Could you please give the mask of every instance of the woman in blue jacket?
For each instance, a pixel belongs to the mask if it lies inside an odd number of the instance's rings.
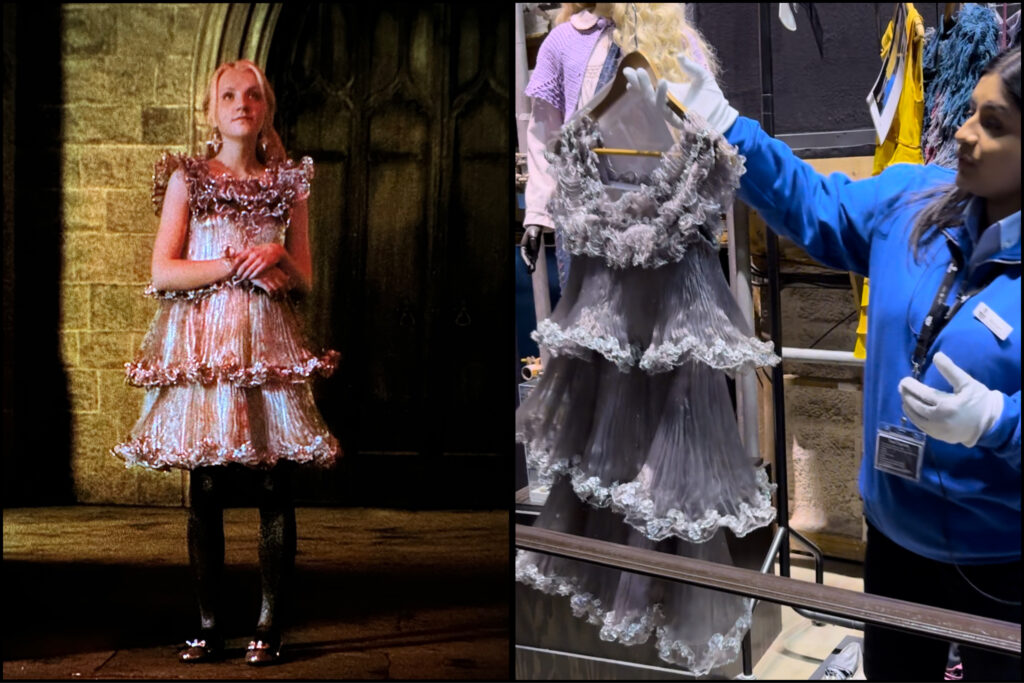
[[[872,289],[864,380],[864,451],[859,483],[868,529],[864,582],[866,592],[1020,623],[1021,587],[1021,305],[1020,270],[1021,146],[1020,47],[998,56],[980,79],[972,95],[972,114],[957,133],[959,170],[907,164],[895,164],[873,178],[854,181],[837,172],[825,178],[749,119],[736,115],[712,77],[692,61],[680,59],[692,80],[685,84],[660,82],[656,93],[645,71],[626,73],[631,85],[671,120],[663,101],[669,89],[690,112],[701,115],[747,159],[739,197],[762,215],[773,230],[793,240],[822,264],[871,277]],[[872,680],[942,679],[948,645],[937,640],[868,625],[864,637],[865,673]],[[1020,679],[1020,658],[961,646],[964,676],[974,680]]]

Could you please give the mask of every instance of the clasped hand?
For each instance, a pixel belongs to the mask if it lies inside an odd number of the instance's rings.
[[[249,280],[258,287],[271,294],[286,290],[290,284],[290,279],[286,273],[277,266],[287,252],[282,245],[274,243],[268,243],[247,248],[231,257],[233,276],[240,279]]]

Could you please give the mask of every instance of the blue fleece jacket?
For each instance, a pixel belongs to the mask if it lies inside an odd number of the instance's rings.
[[[921,204],[906,201],[914,194],[954,180],[956,172],[941,167],[898,164],[871,178],[855,181],[837,172],[826,178],[792,153],[788,146],[768,136],[755,121],[740,116],[725,136],[746,158],[746,173],[742,179],[739,197],[759,212],[771,229],[801,245],[814,258],[827,266],[871,277],[866,363],[864,368],[863,453],[859,482],[867,521],[904,548],[937,561],[971,564],[1010,562],[1021,558],[1021,364],[1020,211],[988,228],[1000,237],[994,251],[979,264],[971,261],[974,242],[969,227],[948,229],[925,250],[917,263],[908,237]],[[912,373],[910,360],[921,325],[930,308],[953,252],[957,248],[971,267],[961,269],[951,290],[951,301],[967,277],[969,286],[986,280],[992,267],[1000,273],[960,308],[929,349],[921,382],[947,392],[953,389],[931,363],[933,355],[940,350],[979,382],[1004,394],[1003,413],[973,448],[927,438],[919,483],[874,469],[876,437],[880,424],[899,425],[903,412],[897,384]],[[1002,341],[972,314],[978,303],[985,303],[1013,329]]]

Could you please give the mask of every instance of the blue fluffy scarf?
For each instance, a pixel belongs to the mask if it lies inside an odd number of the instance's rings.
[[[999,36],[1001,21],[992,9],[978,4],[965,4],[955,18],[956,24],[945,35],[937,36],[934,28],[926,33],[923,54],[923,73],[925,85],[925,102],[922,135],[922,149],[925,163],[933,163],[949,168],[957,168],[955,133],[968,117],[971,94],[981,75],[982,70],[999,51]]]

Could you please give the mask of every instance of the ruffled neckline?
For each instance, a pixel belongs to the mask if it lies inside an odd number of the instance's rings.
[[[242,178],[228,171],[219,172],[213,169],[211,163],[214,159],[205,159],[208,174],[212,177],[217,178],[223,177],[238,181],[262,179],[271,171],[269,170],[279,164],[273,163],[267,163],[258,174]],[[222,166],[227,167],[221,162],[217,162]]]
[[[283,173],[295,172],[305,166],[308,160],[310,166],[312,162],[309,157],[305,157],[299,162],[288,160],[269,163],[259,175],[246,178],[240,178],[230,173],[218,172],[211,167],[210,159],[196,157],[192,159],[198,177],[206,183],[219,187],[232,187],[247,190],[246,194],[258,194],[278,186]]]
[[[636,267],[655,268],[681,259],[688,245],[702,239],[717,247],[717,240],[724,227],[719,215],[739,185],[739,179],[744,171],[744,158],[722,137],[689,116],[677,142],[663,154],[654,170],[641,179],[636,189],[616,189],[617,196],[602,182],[595,148],[603,146],[602,134],[594,121],[586,115],[578,115],[563,128],[558,152],[546,154],[559,187],[548,205],[548,212],[562,231],[567,249],[574,254],[601,258],[612,268]]]
[[[728,153],[727,149],[719,148],[715,134],[709,130],[693,127],[659,157],[657,166],[641,181],[634,183],[635,189],[613,188],[605,185],[601,178],[598,165],[600,157],[593,149],[605,146],[601,132],[595,121],[586,115],[578,115],[563,128],[563,146],[568,139],[576,145],[587,178],[598,183],[609,208],[620,209],[632,205],[638,196],[651,196],[652,192],[668,197],[676,192],[676,186],[687,181],[694,182],[707,178],[723,153]],[[696,178],[683,172],[689,169],[695,169],[702,178]]]
[[[304,199],[308,196],[310,182],[314,175],[313,160],[306,155],[297,162],[290,159],[269,163],[260,175],[249,178],[239,178],[229,173],[218,173],[211,168],[209,159],[199,156],[190,156],[165,152],[154,171],[153,203],[157,214],[161,211],[168,181],[175,170],[181,168],[190,187],[189,200],[193,213],[214,208],[224,203],[237,205],[247,212],[255,211],[258,205],[275,206],[274,214],[283,217],[293,201]]]

